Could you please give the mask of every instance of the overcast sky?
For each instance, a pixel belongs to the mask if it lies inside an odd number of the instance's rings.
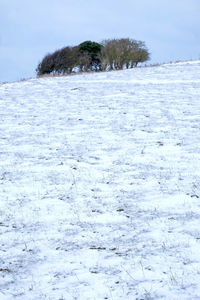
[[[175,61],[175,60],[200,59],[200,0],[0,0],[0,82],[5,81],[12,81],[24,78],[35,76],[35,68],[44,55],[55,50],[68,45],[76,45],[86,40],[90,40],[100,42],[104,39],[109,38],[116,38],[127,37],[144,41],[151,53],[151,63]]]

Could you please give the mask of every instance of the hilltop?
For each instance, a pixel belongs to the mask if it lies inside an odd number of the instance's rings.
[[[200,198],[199,180],[200,176],[199,132],[200,116],[200,61],[191,61],[146,68],[58,77],[40,78],[0,85],[0,144],[1,148],[0,173],[0,298],[4,300],[18,299],[22,300],[33,299],[71,300],[110,299],[199,299],[200,295]]]

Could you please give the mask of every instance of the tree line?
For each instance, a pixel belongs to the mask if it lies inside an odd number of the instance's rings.
[[[72,47],[68,46],[46,55],[38,65],[36,71],[37,75],[52,74],[69,74],[73,72],[79,71],[84,72],[92,71],[119,70],[125,68],[130,68],[137,67],[138,63],[142,63],[150,59],[150,54],[144,42],[132,39],[126,38],[120,39],[109,39],[105,40],[101,43],[102,44],[90,41],[86,41],[82,43],[77,46]]]

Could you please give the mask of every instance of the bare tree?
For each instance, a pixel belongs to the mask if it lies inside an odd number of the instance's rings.
[[[111,70],[116,69],[130,68],[138,65],[139,62],[143,62],[148,60],[149,58],[149,53],[146,47],[144,42],[133,40],[126,38],[121,39],[104,40],[101,45],[103,45],[100,56],[102,65],[102,69],[106,70],[107,69]]]

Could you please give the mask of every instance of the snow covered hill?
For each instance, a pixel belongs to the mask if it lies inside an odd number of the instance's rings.
[[[120,71],[53,78],[33,79],[26,81],[0,85],[0,300],[39,300],[43,299],[60,300],[121,299],[125,300],[160,299],[200,299],[200,61],[182,63]]]

